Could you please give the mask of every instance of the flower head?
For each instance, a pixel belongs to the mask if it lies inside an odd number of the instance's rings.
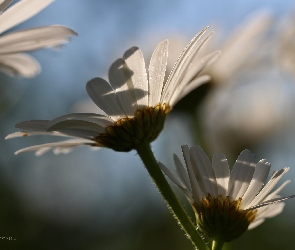
[[[51,3],[54,1],[52,0],[22,0],[7,9],[12,0],[1,0],[0,5],[0,70],[10,75],[19,75],[25,77],[33,77],[40,71],[40,67],[37,61],[27,54],[22,52],[25,52],[47,47],[57,47],[69,41],[69,36],[76,35],[74,31],[65,27],[56,25],[34,28],[25,30],[15,31],[1,36],[2,33],[35,15]]]
[[[230,173],[227,160],[223,154],[213,156],[212,164],[203,150],[199,147],[194,147],[182,146],[183,154],[186,166],[185,168],[178,157],[174,154],[174,160],[176,168],[176,174],[173,173],[160,162],[160,166],[162,170],[175,184],[181,188],[191,205],[195,213],[198,226],[202,232],[214,239],[221,239],[226,242],[234,239],[238,237],[248,229],[251,229],[262,223],[267,218],[273,217],[283,211],[284,203],[277,203],[295,196],[280,198],[277,194],[291,181],[286,181],[278,188],[272,192],[271,191],[281,178],[288,171],[287,167],[273,173],[270,179],[262,189],[262,187],[267,178],[270,168],[270,164],[264,159],[256,163],[254,155],[248,150],[244,150],[239,156]]]
[[[203,69],[217,57],[219,50],[201,58],[194,68],[190,68],[192,60],[211,35],[201,39],[207,29],[207,27],[193,38],[178,59],[165,84],[164,79],[168,53],[168,40],[161,42],[156,48],[152,55],[147,74],[142,53],[137,47],[132,47],[124,53],[123,58],[118,58],[109,68],[109,82],[101,78],[94,78],[87,83],[86,88],[89,95],[98,108],[99,114],[87,113],[76,113],[62,116],[51,121],[47,120],[28,121],[22,122],[15,126],[23,131],[6,136],[8,138],[39,134],[45,134],[74,137],[79,139],[35,146],[18,151],[17,153],[30,150],[37,150],[37,155],[54,148],[55,153],[67,151],[77,145],[88,145],[100,147],[108,147],[118,151],[130,151],[143,141],[150,142],[156,139],[163,127],[166,115],[179,99],[208,79],[208,76],[196,77]]]

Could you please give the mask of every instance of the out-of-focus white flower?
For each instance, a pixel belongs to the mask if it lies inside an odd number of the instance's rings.
[[[248,150],[244,150],[239,156],[231,172],[230,172],[227,160],[223,154],[214,155],[211,163],[205,152],[198,146],[189,147],[185,145],[182,149],[185,162],[185,168],[176,154],[174,157],[176,172],[172,172],[160,162],[160,166],[163,171],[184,193],[191,205],[195,213],[198,226],[201,231],[211,238],[226,241],[230,241],[238,237],[248,229],[252,229],[262,223],[266,218],[270,218],[282,212],[284,205],[281,201],[295,197],[294,195],[282,198],[277,195],[290,181],[286,181],[279,187],[275,191],[271,192],[274,187],[283,176],[287,172],[289,168],[284,168],[273,173],[269,181],[264,185],[270,170],[270,164],[264,159],[256,163],[254,155]]]
[[[247,21],[237,27],[233,35],[227,37],[224,42],[220,47],[223,52],[215,63],[206,68],[205,72],[211,76],[211,87],[198,113],[200,122],[202,124],[203,140],[206,144],[206,147],[211,149],[211,152],[222,151],[229,155],[235,154],[246,147],[251,147],[260,142],[279,128],[291,120],[292,107],[294,104],[294,89],[286,82],[279,69],[277,61],[275,48],[277,48],[277,34],[274,32],[271,12],[264,11],[250,17]]]
[[[43,134],[75,137],[74,141],[65,141],[30,147],[18,151],[17,153],[33,150],[37,150],[39,155],[52,148],[58,148],[59,152],[63,147],[67,153],[69,148],[80,145],[87,145],[112,148],[117,151],[130,151],[143,142],[150,142],[156,139],[163,127],[166,115],[181,98],[193,89],[209,79],[208,76],[196,77],[200,72],[218,56],[220,52],[216,51],[201,58],[194,68],[190,67],[193,59],[204,44],[210,37],[212,33],[202,39],[207,27],[193,38],[178,59],[166,82],[164,82],[168,52],[168,40],[161,42],[155,50],[152,56],[147,74],[142,53],[137,47],[133,47],[125,52],[122,58],[117,59],[111,66],[109,70],[109,82],[101,78],[95,78],[89,81],[86,86],[87,91],[94,103],[98,106],[99,114],[88,113],[72,114],[62,116],[50,121],[46,120],[24,121],[15,126],[23,131],[8,135],[6,139],[21,136]]]
[[[288,72],[293,78],[295,75],[295,53],[294,55],[295,47],[295,28],[294,24],[295,20],[295,10],[293,10],[290,14],[290,15],[283,19],[281,23],[278,26],[277,34],[275,43],[277,49],[276,54],[278,61],[278,65],[286,72]]]
[[[51,3],[54,1],[52,0],[22,0],[7,9],[7,7],[13,1],[9,0],[0,0],[0,70],[11,76],[18,75],[24,77],[32,77],[39,73],[40,69],[39,63],[32,57],[24,53],[30,51],[48,47],[57,47],[69,41],[69,36],[76,35],[74,31],[66,27],[57,25],[47,26],[11,32],[3,35],[3,32],[21,23],[35,15]]]
[[[247,20],[235,29],[232,34],[226,35],[226,39],[219,43],[216,41],[211,41],[207,49],[217,47],[221,49],[222,53],[216,62],[206,69],[206,71],[212,78],[212,83],[219,86],[222,85],[227,84],[242,71],[250,70],[255,71],[258,66],[258,70],[266,64],[261,64],[261,60],[265,60],[264,56],[271,53],[265,53],[269,43],[267,42],[266,38],[273,22],[272,14],[268,11],[263,11],[249,16]]]

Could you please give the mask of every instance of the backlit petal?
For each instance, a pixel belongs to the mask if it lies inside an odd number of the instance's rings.
[[[168,40],[165,40],[159,44],[153,52],[149,66],[149,106],[153,106],[159,103],[163,88],[167,62],[168,54]]]
[[[10,7],[3,12],[0,16],[0,34],[7,30],[24,21],[35,15],[51,3],[54,1],[52,0],[21,0]]]
[[[144,59],[141,50],[140,51],[138,47],[132,47],[124,53],[123,57],[128,67],[131,71],[133,73],[131,77],[134,86],[134,90],[138,106],[141,107],[147,107],[148,103],[148,83],[147,76]]]

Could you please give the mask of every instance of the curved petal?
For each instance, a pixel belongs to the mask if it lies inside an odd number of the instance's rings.
[[[149,98],[148,103],[149,106],[153,106],[157,105],[160,101],[161,96],[163,89],[164,83],[164,79],[166,70],[168,55],[168,40],[164,40],[157,46],[152,55],[148,70],[149,72],[149,90],[148,88],[149,93],[148,98]]]
[[[286,203],[277,203],[272,205],[263,207],[258,209],[254,222],[253,222],[249,225],[248,230],[250,230],[256,227],[265,221],[265,219],[274,217],[275,216],[279,214],[283,211],[285,204]]]
[[[111,85],[114,89],[116,94],[116,97],[117,101],[125,116],[133,116],[138,107],[137,102],[137,100],[134,87],[132,80],[132,75],[134,74],[128,67],[124,59],[123,58],[119,58],[112,64],[109,70],[109,80]]]
[[[44,132],[35,131],[32,131],[28,132],[17,132],[9,134],[5,137],[5,140],[19,137],[26,137],[36,135],[46,135],[61,136],[66,137],[69,135],[65,135],[57,132],[50,132],[42,131]]]
[[[52,25],[53,26],[48,26],[35,28],[31,29],[16,31],[0,37],[0,54],[6,54],[24,52],[38,49],[46,47],[55,47],[69,41],[69,36],[76,35],[74,31],[64,26]]]
[[[173,174],[165,165],[160,162],[159,161],[159,165],[162,171],[178,186],[183,192],[189,201],[189,202],[193,203],[194,202],[193,197],[191,192],[186,186],[178,177],[178,176]]]
[[[94,103],[108,115],[112,117],[114,121],[124,114],[117,101],[116,98],[114,90],[108,82],[101,78],[96,77],[87,82],[86,89],[88,94]]]
[[[11,76],[19,76],[17,75],[24,77],[29,78],[33,77],[39,73],[41,68],[38,62],[32,57],[26,54],[11,54],[7,55],[1,55],[0,58],[0,70],[7,74]]]
[[[194,202],[199,203],[201,202],[203,197],[207,195],[207,193],[204,193],[200,186],[198,182],[198,179],[196,178],[192,164],[191,164],[189,147],[186,145],[182,145],[182,149],[183,155],[188,171],[188,175],[190,180],[192,192],[194,200]]]
[[[9,6],[12,1],[13,0],[2,0],[2,2],[0,4],[0,12],[1,12],[6,8]]]
[[[72,140],[68,140],[50,143],[43,144],[31,146],[31,147],[24,148],[15,152],[16,155],[25,152],[32,151],[36,151],[35,155],[38,156],[39,156],[49,151],[54,148],[67,148],[67,149],[81,145],[87,145],[94,146],[95,144],[95,142],[89,140],[81,139],[74,139]]]
[[[265,198],[278,182],[289,169],[290,168],[284,168],[279,171],[275,171],[272,176],[271,178],[261,191],[256,196],[248,206],[249,207],[251,207],[257,205],[263,200],[265,199]]]
[[[51,3],[54,1],[52,0],[21,0],[3,12],[0,16],[0,34],[7,30],[24,21],[35,15]]]
[[[188,94],[195,89],[201,85],[209,81],[210,81],[211,77],[208,75],[203,75],[199,77],[198,77],[190,82],[188,85],[184,86],[183,90],[182,91],[179,95],[175,95],[170,101],[170,104],[172,107],[175,106],[178,101],[179,101]]]
[[[264,159],[262,160],[261,160],[257,163],[253,177],[247,190],[242,198],[242,208],[246,208],[258,193],[261,189],[266,180],[270,170],[271,164],[265,161],[267,160]]]
[[[50,121],[48,120],[31,120],[27,121],[24,121],[16,124],[15,127],[27,132],[30,131],[39,132],[43,132],[47,131],[48,125]]]
[[[246,150],[242,151],[235,163],[232,171],[231,172],[229,181],[229,185],[228,189],[229,191],[228,195],[230,196],[232,200],[235,200],[242,197],[246,191],[252,179],[255,169],[256,164],[255,163],[255,155],[253,155],[250,151],[246,149]]]
[[[256,219],[249,225],[248,230],[254,229],[256,227],[262,224],[265,220],[266,219],[262,218],[260,219]]]
[[[196,85],[197,82],[198,84],[198,79],[197,75],[205,68],[217,59],[217,58],[221,52],[220,51],[216,51],[206,56],[205,56],[196,62],[196,64],[189,66],[189,69],[185,73],[183,79],[179,82],[175,88],[175,89],[172,94],[169,102],[172,107],[175,105],[178,100],[180,100],[180,96],[183,97],[189,92],[186,90],[186,86],[190,86],[190,91],[194,89],[200,85]],[[204,78],[199,77],[201,78],[199,83],[201,84],[204,83]],[[194,81],[194,85],[191,85],[190,81],[191,81],[195,78],[196,78]],[[183,93],[185,89],[186,93]]]
[[[95,123],[100,126],[103,127],[113,125],[113,121],[108,117],[103,115],[92,113],[71,113],[73,114],[69,114],[58,117],[49,122],[47,130],[48,129],[49,129],[53,126],[63,121],[70,120],[77,120],[86,121],[88,122]]]
[[[295,195],[291,195],[291,196],[284,197],[280,197],[269,200],[266,201],[254,206],[249,208],[249,210],[261,208],[262,207],[267,206],[281,202],[295,197]]]
[[[211,163],[208,157],[201,147],[197,146],[194,146],[190,148],[190,153],[191,161],[195,175],[201,188],[206,195],[209,193],[210,194],[214,197],[217,197],[218,192],[215,174],[212,168]]]
[[[62,133],[66,135],[82,138],[88,139],[92,139],[99,135],[100,134],[105,132],[105,127],[103,127],[95,123],[87,121],[79,120],[66,120],[59,122],[48,128],[48,132],[58,132]]]
[[[139,107],[146,107],[148,104],[148,85],[147,76],[144,59],[141,50],[137,47],[132,47],[124,53],[123,57],[128,67],[133,73],[131,77],[134,87],[137,103]]]
[[[223,195],[221,196],[225,197],[229,194],[227,194],[228,190],[228,185],[230,174],[230,172],[227,159],[226,158],[223,154],[218,154],[220,155],[214,155],[212,161],[212,167],[215,173],[218,191],[218,195]]]
[[[191,62],[194,58],[195,55],[200,49],[207,40],[208,40],[212,33],[208,36],[202,41],[200,40],[201,38],[208,28],[207,26],[205,29],[204,29],[198,34],[194,37],[184,50],[178,59],[171,72],[166,83],[165,84],[161,98],[161,102],[166,102],[170,103],[171,98],[179,84],[183,78]]]
[[[186,188],[185,184],[174,174],[170,171],[170,169],[166,167],[163,163],[159,162],[158,161],[159,166],[161,169],[165,174],[166,175],[178,186],[183,189],[184,188]]]
[[[192,191],[192,190],[188,174],[185,169],[183,165],[177,155],[174,154],[174,161],[176,168],[176,170],[181,180],[185,185],[190,192]]]

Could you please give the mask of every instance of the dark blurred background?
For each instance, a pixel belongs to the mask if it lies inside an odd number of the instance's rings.
[[[0,241],[0,249],[79,249],[122,250],[193,249],[167,208],[135,152],[120,153],[105,149],[93,151],[86,147],[77,148],[73,153],[55,156],[52,152],[36,157],[31,152],[15,156],[13,152],[24,147],[48,142],[54,139],[40,136],[4,141],[5,135],[16,131],[14,125],[19,121],[35,119],[51,119],[67,113],[81,111],[95,112],[85,90],[86,82],[96,76],[106,77],[109,65],[130,47],[135,45],[143,50],[147,66],[153,50],[161,40],[170,39],[169,66],[170,70],[180,52],[194,35],[207,25],[216,31],[203,53],[219,49],[223,51],[219,61],[206,71],[213,77],[209,83],[199,88],[178,104],[168,117],[164,130],[152,146],[158,160],[173,168],[172,153],[181,155],[180,144],[201,144],[212,158],[213,153],[225,153],[232,165],[242,149],[249,148],[259,159],[266,158],[272,165],[272,170],[280,169],[287,166],[291,168],[285,179],[295,179],[295,121],[294,117],[295,99],[295,12],[294,1],[192,1],[159,0],[141,1],[74,1],[56,1],[39,14],[15,28],[20,29],[53,24],[65,25],[75,30],[79,34],[60,50],[42,50],[30,53],[41,63],[42,72],[33,79],[12,78],[0,73],[0,225],[0,237],[11,237]],[[225,249],[293,249],[295,238],[294,200],[289,200],[283,213],[248,232],[238,239],[226,245]],[[293,181],[283,190],[282,195],[294,195],[295,185]],[[194,217],[190,207],[178,189],[174,188],[186,209]]]

